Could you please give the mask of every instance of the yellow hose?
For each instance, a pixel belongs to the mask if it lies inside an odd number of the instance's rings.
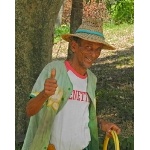
[[[117,135],[116,132],[112,130],[111,133],[114,141],[115,149],[116,150],[120,150],[119,144],[119,140]],[[107,150],[108,142],[109,142],[109,138],[106,134],[103,146],[103,150]]]

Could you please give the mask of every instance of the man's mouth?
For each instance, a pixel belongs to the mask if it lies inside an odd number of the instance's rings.
[[[86,57],[85,56],[86,60],[88,60],[89,63],[93,62],[92,61],[90,58]]]

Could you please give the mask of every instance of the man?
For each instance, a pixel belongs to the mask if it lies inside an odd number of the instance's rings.
[[[96,117],[96,105],[95,94],[97,78],[89,69],[96,60],[100,55],[102,49],[107,49],[111,50],[116,49],[105,41],[102,29],[102,22],[95,20],[91,19],[83,22],[77,31],[73,34],[68,34],[62,35],[62,38],[70,43],[71,49],[73,53],[71,58],[69,60],[61,61],[54,61],[46,65],[40,74],[32,90],[31,94],[31,98],[27,105],[26,111],[28,116],[31,116],[26,136],[22,150],[40,150],[49,149],[58,150],[99,150],[98,131],[98,124],[102,130],[106,132],[108,136],[111,136],[110,131],[114,129],[118,135],[120,133],[120,129],[117,125],[102,120]]]

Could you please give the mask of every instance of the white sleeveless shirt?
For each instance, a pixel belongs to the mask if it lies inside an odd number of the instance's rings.
[[[50,143],[54,145],[56,149],[57,150],[81,150],[88,146],[89,143],[91,139],[90,135],[90,131],[88,126],[89,120],[89,97],[86,91],[87,87],[87,76],[82,76],[77,73],[70,65],[66,60],[65,65],[66,65],[69,77],[73,85],[73,89],[72,93],[70,97],[65,105],[62,110],[59,111],[55,118],[52,129],[52,133],[50,141]]]

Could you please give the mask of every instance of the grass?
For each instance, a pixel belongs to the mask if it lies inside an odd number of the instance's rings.
[[[126,48],[132,46],[134,42],[133,34],[134,34],[133,30],[134,26],[133,24],[125,24],[125,23],[120,25],[108,24],[104,24],[104,34],[107,40],[108,39],[109,39],[108,42],[113,44],[114,42],[115,44],[114,46],[118,49],[120,49],[126,47]]]

